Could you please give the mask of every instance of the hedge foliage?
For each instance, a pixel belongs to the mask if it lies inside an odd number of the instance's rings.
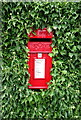
[[[2,85],[2,118],[10,119],[30,118],[34,118],[36,119],[41,118],[45,119],[62,118],[81,118],[80,104],[80,93],[81,71],[81,37],[80,39],[81,32],[81,28],[80,30],[81,24],[81,2],[46,2],[24,2],[26,3],[18,2],[15,3],[11,2],[5,3],[7,2],[3,3],[2,4],[2,49],[3,63],[2,70],[3,74]],[[51,69],[52,81],[51,79],[52,84],[50,84],[48,89],[44,90],[40,89],[40,91],[32,90],[27,88],[28,84],[29,76],[29,74],[27,70],[28,66],[26,63],[28,60],[28,50],[26,47],[27,42],[28,44],[28,39],[27,35],[31,30],[31,26],[35,29],[41,28],[42,29],[46,27],[47,27],[49,32],[53,30],[54,36],[52,46],[53,49],[50,55],[53,59],[52,65],[53,63],[52,71]]]

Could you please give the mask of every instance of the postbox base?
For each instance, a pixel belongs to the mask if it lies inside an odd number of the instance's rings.
[[[28,86],[29,89],[47,89],[49,87],[45,86]]]

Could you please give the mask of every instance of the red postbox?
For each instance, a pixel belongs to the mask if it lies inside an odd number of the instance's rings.
[[[50,71],[52,66],[52,59],[48,54],[52,52],[52,48],[51,46],[53,34],[52,32],[49,33],[46,28],[42,29],[39,29],[34,31],[35,34],[32,33],[34,32],[30,32],[30,34],[28,34],[29,38],[28,46],[29,50],[29,62],[28,60],[29,69],[28,69],[30,76],[29,83],[32,84],[27,87],[30,89],[47,89],[48,87],[47,83],[48,83],[51,79]]]

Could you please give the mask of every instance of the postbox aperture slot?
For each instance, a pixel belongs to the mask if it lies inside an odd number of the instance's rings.
[[[49,38],[30,38],[29,41],[32,42],[50,42],[52,40]]]

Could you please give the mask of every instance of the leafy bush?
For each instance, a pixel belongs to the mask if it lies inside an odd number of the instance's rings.
[[[81,114],[80,113],[80,89],[81,69],[81,37],[80,39],[81,31],[80,27],[81,19],[81,8],[80,6],[81,2],[74,3],[70,2],[71,3],[65,2],[26,2],[24,3],[20,2],[14,3],[10,2],[6,3],[2,3],[2,47],[3,63],[2,70],[3,74],[2,85],[2,118],[10,119],[25,118],[43,118],[47,119],[54,118],[80,118]],[[49,32],[52,31],[54,32],[54,36],[52,46],[53,50],[51,51],[54,53],[49,54],[53,59],[53,63],[52,61],[53,66],[51,72],[52,78],[51,82],[53,83],[51,84],[50,84],[48,89],[44,90],[37,91],[33,90],[27,88],[28,84],[29,75],[27,70],[28,66],[26,63],[27,63],[28,59],[28,50],[26,47],[27,42],[28,44],[28,39],[27,35],[31,30],[31,26],[35,29],[41,28],[42,29],[46,27],[47,27]]]

